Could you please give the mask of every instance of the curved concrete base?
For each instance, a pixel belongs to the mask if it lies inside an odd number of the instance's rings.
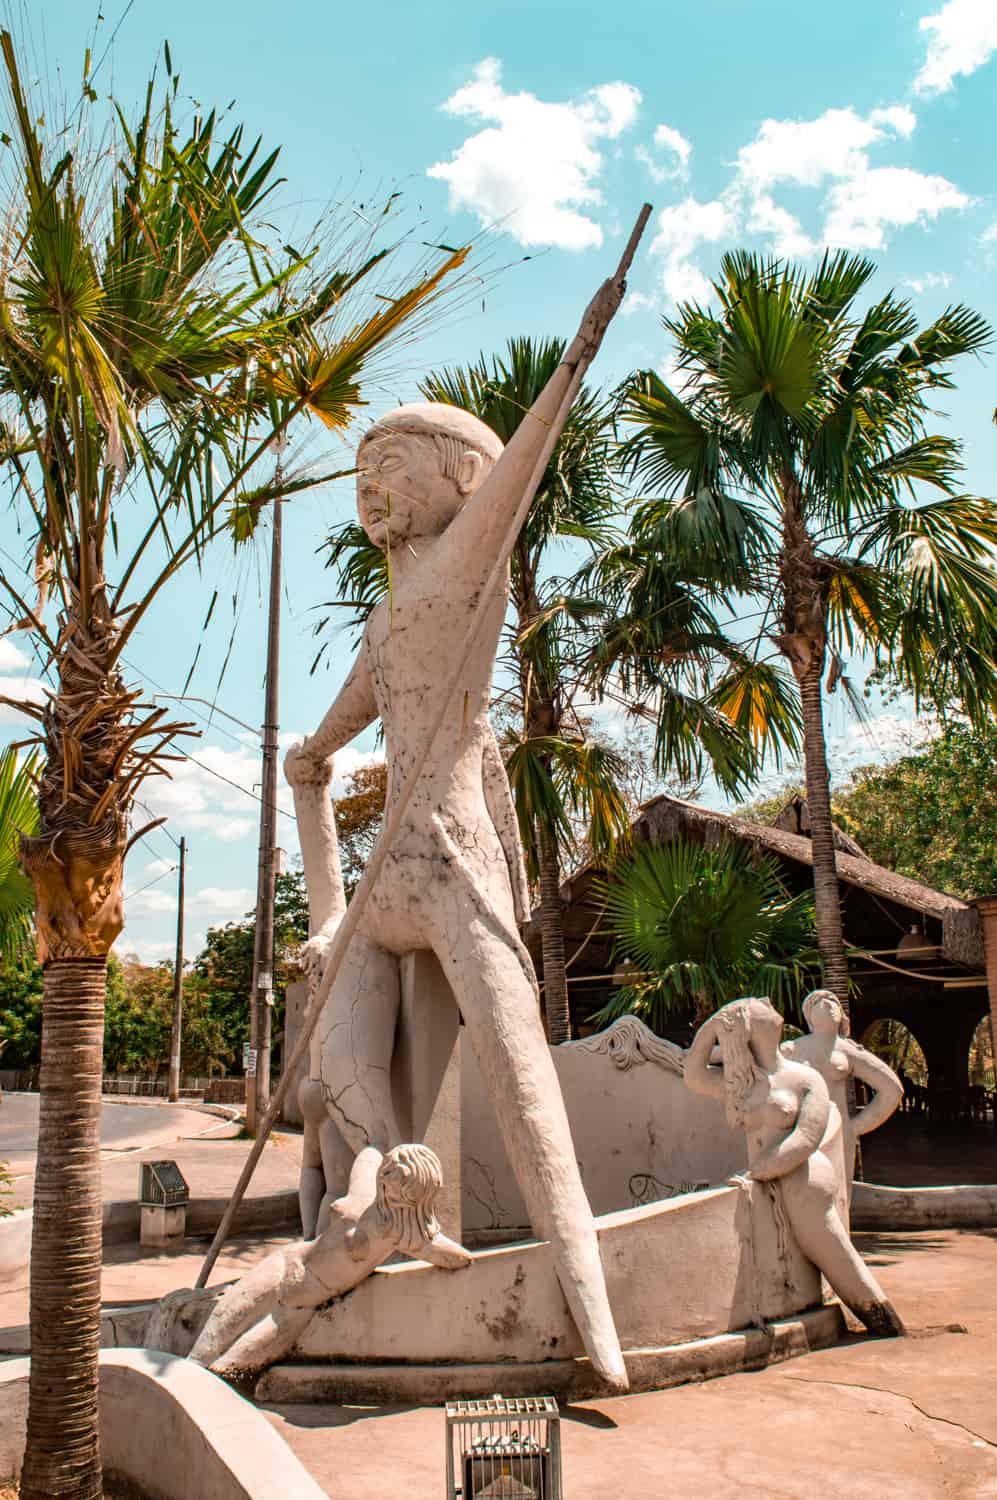
[[[997,1184],[896,1188],[855,1181],[852,1192],[851,1221],[853,1230],[881,1231],[997,1227]]]
[[[550,1393],[564,1400],[579,1400],[603,1394],[605,1389],[586,1358],[528,1363],[389,1365],[287,1364],[273,1366],[255,1385],[256,1400],[276,1404],[305,1403],[434,1405],[451,1399],[485,1397],[499,1390],[507,1397]],[[761,1327],[659,1348],[627,1350],[624,1355],[632,1392],[656,1390],[774,1364],[837,1343],[846,1330],[841,1306],[836,1303]]]
[[[107,1472],[130,1481],[152,1500],[305,1500],[325,1500],[325,1494],[261,1413],[208,1371],[184,1359],[144,1350],[118,1350],[101,1353],[100,1417],[102,1461]],[[24,1450],[27,1407],[29,1360],[13,1360],[0,1366],[0,1482],[19,1474]]]

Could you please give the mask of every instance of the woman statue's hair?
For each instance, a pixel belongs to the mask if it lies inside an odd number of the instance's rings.
[[[443,1181],[440,1160],[431,1149],[421,1144],[403,1144],[386,1153],[377,1173],[377,1206],[382,1220],[398,1238],[399,1249],[417,1256],[427,1242],[439,1232],[439,1224],[434,1213],[435,1202]]]
[[[751,996],[733,1000],[715,1013],[719,1024],[718,1035],[723,1061],[723,1070],[726,1095],[726,1113],[728,1121],[734,1128],[744,1126],[746,1103],[758,1076],[758,1070],[751,1052],[749,1039],[750,1027],[749,1008],[751,1004]]]

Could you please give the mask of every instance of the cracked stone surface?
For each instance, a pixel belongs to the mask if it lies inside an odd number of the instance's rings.
[[[855,1237],[891,1299],[904,1310],[912,1338],[882,1341],[855,1336],[840,1346],[765,1370],[666,1391],[579,1403],[563,1410],[564,1490],[575,1500],[596,1500],[608,1494],[638,1500],[708,1494],[711,1500],[803,1500],[840,1493],[852,1500],[995,1500],[997,1492],[997,1336],[997,1232],[948,1231]],[[332,1498],[354,1493],[397,1493],[401,1474],[408,1494],[442,1494],[441,1414],[438,1409],[306,1407],[272,1408],[270,1418]]]

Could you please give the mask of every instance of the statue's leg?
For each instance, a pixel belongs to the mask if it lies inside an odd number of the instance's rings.
[[[470,881],[457,880],[433,889],[434,949],[454,991],[499,1124],[506,1151],[536,1232],[552,1242],[558,1276],[575,1322],[594,1367],[613,1388],[627,1389],[627,1376],[608,1298],[592,1213],[583,1188],[559,1084],[541,1022],[532,964],[519,938]]]
[[[906,1332],[902,1320],[852,1243],[835,1205],[835,1176],[828,1158],[819,1150],[798,1168],[780,1181],[779,1186],[794,1235],[802,1251],[822,1273],[836,1294],[873,1334],[898,1337]]]
[[[390,1071],[400,994],[398,959],[358,932],[352,938],[318,1024],[317,1046],[320,1078],[326,1111],[355,1155],[370,1145],[383,1153],[400,1142],[391,1093]]]
[[[307,1078],[299,1088],[299,1100],[303,1117],[302,1161],[299,1177],[299,1208],[304,1239],[311,1239],[316,1233],[320,1210],[326,1191],[326,1182],[321,1147],[320,1130],[327,1117],[325,1112],[324,1095],[319,1085]]]

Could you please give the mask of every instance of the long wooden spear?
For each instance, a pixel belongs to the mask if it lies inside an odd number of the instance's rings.
[[[521,501],[454,658],[457,664],[443,686],[430,727],[416,750],[412,765],[332,942],[322,978],[311,999],[298,1040],[283,1068],[283,1073],[201,1269],[196,1286],[202,1289],[206,1284],[283,1103],[289,1084],[306,1052],[326,1000],[389,850],[393,845],[409,803],[462,676],[485,610],[489,608],[581,383],[595,353],[596,349],[582,352],[556,417],[552,422]],[[643,206],[612,280],[624,282],[651,212],[651,204]]]

